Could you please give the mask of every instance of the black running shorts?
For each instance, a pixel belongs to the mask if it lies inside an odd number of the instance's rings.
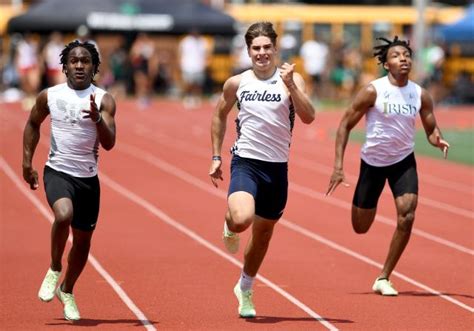
[[[414,153],[412,153],[401,161],[392,165],[381,167],[372,166],[361,160],[359,179],[358,180],[353,199],[353,205],[360,208],[368,209],[372,209],[376,207],[379,198],[385,185],[385,181],[388,180],[394,199],[406,193],[411,193],[418,194],[418,180],[416,162]]]
[[[84,178],[74,177],[64,173],[55,170],[45,165],[44,172],[44,182],[47,199],[51,208],[57,200],[61,198],[68,198],[72,201],[73,207],[73,219],[71,225],[73,228],[85,231],[94,231],[98,219],[100,200],[100,186],[98,176]]]

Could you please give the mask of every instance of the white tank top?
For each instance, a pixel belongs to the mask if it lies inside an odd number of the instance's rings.
[[[405,87],[399,87],[391,84],[387,75],[371,82],[375,89],[377,94],[375,105],[366,114],[366,141],[361,150],[361,158],[367,163],[373,166],[387,166],[399,162],[413,152],[414,148],[415,122],[421,106],[421,86],[409,80]]]
[[[266,80],[259,80],[254,74],[252,70],[248,70],[241,74],[241,79],[239,87],[236,94],[237,100],[237,106],[239,110],[236,121],[237,131],[237,138],[231,150],[232,154],[242,157],[271,162],[287,162],[288,158],[295,115],[294,108],[287,90],[280,76],[280,71],[277,69],[272,77]]]
[[[50,152],[46,164],[55,170],[63,172],[75,177],[94,177],[97,173],[97,166],[99,143],[96,125],[90,118],[83,118],[84,114],[81,110],[90,110],[90,94],[95,92],[95,101],[99,110],[102,98],[107,92],[93,85],[84,90],[74,90],[68,87],[67,83],[63,83],[47,89],[48,100],[48,104],[51,120],[51,143]]]

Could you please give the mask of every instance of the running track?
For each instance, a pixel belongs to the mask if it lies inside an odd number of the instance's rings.
[[[62,318],[62,308],[56,299],[46,304],[36,299],[37,291],[49,263],[49,240],[51,213],[45,199],[43,185],[34,193],[21,178],[22,131],[28,114],[16,104],[0,104],[1,151],[0,162],[1,212],[0,231],[0,328],[17,330],[66,329],[81,326],[113,330],[129,329],[168,330],[239,330],[243,329],[278,330],[329,330],[433,329],[466,330],[474,326],[474,200],[472,167],[417,156],[420,181],[420,197],[414,233],[392,279],[400,293],[398,298],[387,298],[372,294],[371,286],[384,260],[395,224],[393,199],[387,190],[382,194],[376,221],[367,235],[355,235],[350,226],[350,203],[359,166],[359,144],[348,144],[344,167],[351,188],[339,187],[332,197],[324,197],[333,163],[334,133],[341,113],[318,113],[316,122],[307,127],[298,122],[295,127],[290,162],[290,193],[284,217],[276,228],[273,240],[255,286],[255,301],[258,318],[246,320],[237,317],[237,305],[232,291],[240,271],[243,248],[234,257],[226,253],[220,240],[228,181],[230,155],[224,154],[225,181],[215,190],[207,175],[210,162],[210,138],[209,129],[212,107],[206,104],[194,111],[185,111],[179,103],[157,101],[149,111],[138,111],[132,102],[119,102],[117,115],[118,141],[114,150],[100,153],[102,200],[100,219],[93,241],[90,260],[76,287],[75,294],[83,319],[73,326]],[[473,127],[473,112],[463,109],[436,112],[440,127]],[[49,130],[45,121],[34,164],[41,173],[49,146]],[[233,112],[228,121],[228,131],[223,150],[229,150],[234,138]]]

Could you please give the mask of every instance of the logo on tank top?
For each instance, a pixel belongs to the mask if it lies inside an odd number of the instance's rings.
[[[282,100],[281,95],[279,92],[278,94],[272,93],[268,93],[266,90],[262,92],[264,93],[259,93],[258,91],[254,91],[253,93],[249,91],[242,91],[240,95],[240,102],[245,101],[253,101],[274,102],[279,102]]]
[[[384,102],[383,105],[383,113],[385,116],[398,114],[396,115],[407,115],[416,116],[416,112],[417,110],[416,106],[409,104],[401,104]]]
[[[56,100],[56,106],[58,110],[64,114],[64,120],[69,123],[73,125],[77,124],[82,118],[82,109],[86,109],[86,108],[79,105],[74,104],[70,104],[66,101],[61,99],[57,99],[59,100]]]

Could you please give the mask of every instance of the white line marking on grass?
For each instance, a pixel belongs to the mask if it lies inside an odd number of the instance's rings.
[[[89,254],[88,260],[97,271],[114,290],[120,298],[133,313],[143,325],[146,329],[151,331],[156,329],[153,325],[138,307],[134,303],[126,293],[107,271],[102,266],[92,254]],[[40,200],[27,188],[27,183],[22,181],[15,173],[5,160],[0,155],[0,166],[6,174],[12,181],[22,194],[23,193],[26,197],[40,212],[51,224],[54,217],[50,210],[44,206]],[[72,242],[70,235],[67,241]]]
[[[120,185],[102,172],[101,171],[100,176],[102,182],[107,185],[127,199],[128,199],[145,209],[162,221],[176,229],[223,258],[240,268],[244,265],[238,260],[223,251],[193,231],[172,218],[154,205],[133,192]],[[257,274],[256,278],[279,294],[322,324],[329,330],[338,330],[337,328],[296,298],[265,277],[259,274]]]
[[[121,144],[119,150],[136,158],[147,162],[166,172],[179,178],[186,182],[207,192],[213,195],[226,199],[227,196],[225,191],[213,187],[210,182],[208,183],[186,172],[175,166],[170,164],[139,148],[126,144]],[[360,260],[366,263],[381,269],[383,265],[369,258],[339,244],[316,234],[296,224],[282,218],[279,223],[290,229],[322,243],[340,252],[344,253]],[[394,271],[392,274],[409,283],[471,312],[474,312],[474,308],[463,303],[453,298],[427,286],[403,274]]]

